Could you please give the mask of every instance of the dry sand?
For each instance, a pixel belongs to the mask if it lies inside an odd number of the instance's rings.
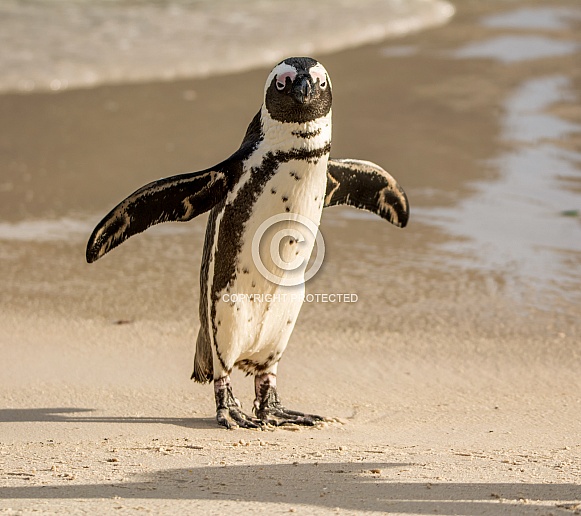
[[[492,270],[462,264],[438,245],[459,239],[417,217],[404,232],[338,208],[325,212],[322,228],[328,248],[323,269],[306,287],[310,293],[356,293],[355,304],[306,303],[280,368],[279,386],[287,406],[340,419],[316,428],[268,431],[224,430],[215,426],[212,388],[189,381],[197,323],[198,281],[205,217],[186,225],[168,225],[135,238],[91,267],[83,263],[86,237],[101,215],[132,190],[157,177],[210,166],[235,148],[258,105],[266,70],[204,80],[111,87],[54,94],[0,96],[1,153],[0,252],[0,513],[240,513],[245,512],[453,514],[575,514],[581,513],[581,333],[578,277],[546,291],[511,268]],[[332,75],[335,95],[333,156],[367,158],[386,165],[409,193],[412,209],[451,204],[470,195],[473,181],[495,179],[488,161],[512,144],[501,139],[499,124],[504,99],[520,80],[552,74],[567,74],[580,93],[579,53],[506,65],[487,59],[454,59],[450,53],[469,41],[504,32],[478,23],[482,15],[544,2],[462,2],[457,17],[445,28],[321,58]],[[251,380],[235,374],[235,389],[245,408],[252,406]],[[549,35],[579,43],[579,22]],[[578,116],[574,102],[554,107],[565,120]],[[573,138],[559,143],[579,153],[579,140]],[[581,256],[571,251],[568,262],[578,269]],[[553,6],[579,6],[572,1],[543,3]]]

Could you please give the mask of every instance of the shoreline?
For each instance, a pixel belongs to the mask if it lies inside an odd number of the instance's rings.
[[[306,0],[295,0],[291,6],[277,2],[209,2],[168,1],[161,3],[108,2],[90,3],[67,1],[59,3],[30,2],[25,6],[14,0],[6,0],[0,8],[0,24],[9,51],[0,53],[0,66],[5,72],[0,78],[0,92],[63,91],[107,85],[137,85],[144,82],[188,80],[240,73],[263,68],[292,55],[320,54],[326,55],[445,24],[454,14],[454,6],[445,0],[408,0],[404,3],[392,0],[345,1],[338,5],[331,0],[321,0],[315,4]],[[36,33],[34,46],[20,36],[24,33]]]

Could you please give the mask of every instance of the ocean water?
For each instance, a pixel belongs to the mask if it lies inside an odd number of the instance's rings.
[[[500,171],[497,181],[483,181],[473,184],[474,193],[451,207],[439,207],[415,210],[428,223],[442,224],[447,232],[459,238],[442,244],[441,248],[450,252],[461,265],[468,265],[476,261],[480,269],[510,271],[513,276],[533,278],[537,287],[546,289],[557,288],[562,296],[567,295],[578,300],[578,286],[581,282],[581,271],[570,263],[581,251],[581,227],[578,216],[581,199],[580,191],[572,187],[579,178],[580,152],[562,147],[559,142],[581,132],[581,124],[565,120],[550,112],[550,107],[558,102],[575,103],[574,86],[570,78],[564,75],[549,75],[526,80],[516,88],[503,104],[502,135],[504,141],[512,141],[512,146],[494,159],[489,165]]]
[[[295,0],[283,2],[279,0],[1,0],[0,5],[0,92],[13,91],[25,92],[97,86],[101,84],[197,77],[240,71],[276,62],[290,55],[317,55],[376,41],[444,23],[454,14],[454,6],[443,0]]]
[[[579,146],[571,143],[581,132],[578,116],[564,117],[563,112],[578,113],[579,92],[570,69],[542,73],[532,65],[526,77],[522,75],[500,107],[500,140],[504,145],[502,151],[485,165],[498,172],[495,181],[483,180],[472,183],[472,194],[447,207],[416,208],[415,214],[428,224],[439,225],[456,238],[440,245],[440,251],[450,252],[451,262],[462,267],[474,265],[485,271],[508,271],[507,276],[528,280],[538,290],[552,293],[579,306],[581,277],[579,262],[581,255],[581,192],[579,188],[581,154]],[[568,41],[559,32],[573,29],[581,18],[581,8],[537,6],[510,10],[481,18],[480,23],[487,28],[504,29],[507,33],[468,42],[451,53],[456,59],[488,59],[509,66],[580,54],[581,46],[579,39]],[[531,34],[522,31],[546,31]],[[553,109],[561,105],[561,112]]]

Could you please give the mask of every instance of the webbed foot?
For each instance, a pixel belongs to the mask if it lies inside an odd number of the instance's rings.
[[[318,422],[324,419],[320,416],[311,414],[307,414],[297,411],[286,409],[282,404],[278,396],[276,385],[276,376],[271,372],[255,377],[255,384],[256,398],[254,402],[254,411],[257,417],[264,423],[276,426],[291,425],[289,424],[308,426],[313,426]]]
[[[216,418],[218,424],[228,429],[241,428],[257,429],[262,427],[264,423],[259,419],[249,416],[242,411],[240,402],[234,397],[230,383],[230,378],[227,376],[214,381],[215,396],[217,413]]]

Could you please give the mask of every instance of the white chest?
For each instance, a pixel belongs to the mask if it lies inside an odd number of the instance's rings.
[[[244,187],[270,156],[283,156],[261,184],[251,206],[249,215],[242,225],[238,252],[235,264],[236,274],[227,287],[215,297],[215,312],[216,344],[225,356],[264,359],[263,355],[284,351],[303,302],[304,286],[302,279],[315,242],[316,232],[320,222],[327,182],[327,167],[331,130],[330,115],[317,123],[301,124],[273,124],[266,132],[264,140],[245,164],[245,171],[239,183],[226,200],[226,204],[236,203]],[[286,286],[284,279],[293,276],[292,287]],[[216,221],[220,231],[220,215]]]

